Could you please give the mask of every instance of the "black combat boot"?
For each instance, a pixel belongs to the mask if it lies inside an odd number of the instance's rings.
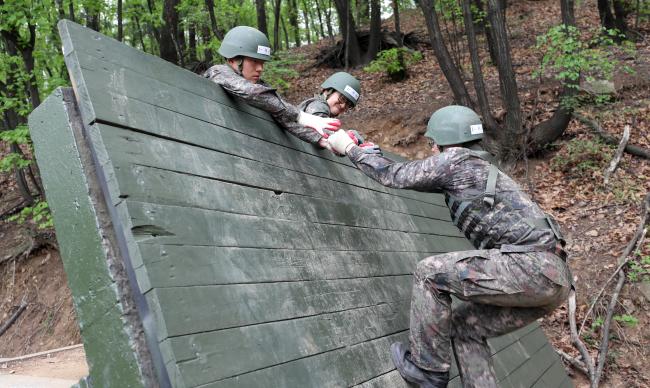
[[[449,372],[434,372],[425,370],[420,368],[411,361],[409,348],[400,342],[396,342],[391,345],[391,357],[393,362],[401,376],[407,381],[415,384],[422,388],[446,388],[449,380]]]

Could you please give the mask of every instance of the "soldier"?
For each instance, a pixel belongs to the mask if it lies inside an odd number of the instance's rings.
[[[205,77],[220,85],[229,93],[242,99],[251,105],[270,113],[276,121],[293,135],[304,141],[326,147],[325,130],[335,130],[340,126],[340,122],[335,119],[318,117],[301,111],[281,98],[275,89],[264,82],[261,78],[265,62],[271,59],[270,43],[267,37],[261,32],[254,28],[245,26],[239,26],[232,29],[226,34],[218,51],[227,61],[227,65],[214,65],[204,73]]]
[[[566,261],[563,238],[554,219],[544,213],[515,182],[490,161],[490,155],[481,149],[479,144],[483,131],[479,116],[468,107],[450,106],[438,110],[431,116],[425,136],[430,139],[434,155],[426,159],[399,163],[378,155],[365,153],[353,144],[347,134],[338,131],[327,140],[335,151],[347,154],[351,161],[367,175],[386,186],[428,192],[443,193],[454,223],[474,245],[476,250],[441,254],[424,259],[416,266],[411,305],[409,347],[399,342],[391,345],[391,357],[402,378],[423,387],[446,387],[452,360],[452,345],[464,387],[496,387],[497,383],[486,339],[505,334],[528,324],[550,312],[565,301],[570,291],[571,277]],[[457,307],[451,308],[451,295],[463,300]]]
[[[347,72],[337,72],[325,80],[321,85],[321,93],[302,102],[298,107],[302,111],[322,117],[336,117],[355,107],[360,99],[361,93],[361,86],[359,81]]]

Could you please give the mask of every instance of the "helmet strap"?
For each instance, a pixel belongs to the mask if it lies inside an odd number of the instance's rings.
[[[242,57],[238,57],[237,60],[236,64],[237,64],[238,73],[241,75],[243,74],[243,68],[244,58]]]

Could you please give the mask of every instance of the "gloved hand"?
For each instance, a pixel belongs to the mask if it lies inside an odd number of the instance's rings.
[[[374,154],[379,156],[383,156],[383,152],[379,146],[374,144],[374,143],[369,142],[367,143],[363,143],[358,146],[363,150],[364,153],[370,154]]]
[[[354,130],[347,130],[348,134],[352,139],[356,145],[360,145],[360,144],[364,143],[364,139],[360,133],[358,131]]]
[[[333,150],[340,154],[346,155],[349,148],[355,145],[355,143],[347,132],[343,130],[338,130],[335,134],[329,137],[327,141]]]
[[[304,126],[311,128],[315,130],[322,136],[326,138],[332,133],[330,132],[338,130],[341,124],[338,119],[328,118],[324,118],[310,114],[300,111],[299,114],[298,123]]]

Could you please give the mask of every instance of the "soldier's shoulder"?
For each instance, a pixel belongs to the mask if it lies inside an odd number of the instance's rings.
[[[328,116],[332,113],[331,112],[329,106],[325,100],[321,98],[317,97],[313,97],[302,102],[300,106],[305,113],[315,114],[319,113]]]

